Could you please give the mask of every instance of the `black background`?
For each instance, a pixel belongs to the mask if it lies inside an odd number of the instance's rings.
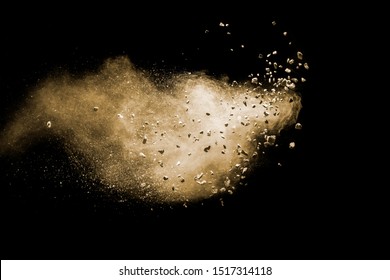
[[[294,151],[275,151],[275,158],[283,158],[287,166],[281,170],[267,165],[247,180],[250,187],[225,202],[224,208],[214,201],[191,205],[187,208],[158,206],[151,213],[149,205],[141,205],[136,201],[119,206],[114,195],[96,192],[92,197],[79,187],[80,174],[71,167],[58,142],[39,143],[19,158],[2,158],[2,259],[247,259],[368,259],[383,258],[384,250],[388,245],[384,240],[386,214],[382,181],[369,168],[381,168],[379,163],[366,159],[372,149],[364,145],[365,119],[357,121],[352,108],[357,105],[360,94],[350,86],[358,69],[354,58],[362,54],[353,47],[364,44],[356,32],[362,26],[357,22],[346,19],[344,12],[328,4],[305,5],[298,3],[225,3],[210,7],[211,3],[181,2],[175,4],[130,3],[119,5],[98,5],[86,7],[69,4],[53,6],[10,7],[3,10],[2,26],[1,123],[2,129],[30,89],[40,79],[61,68],[77,74],[96,69],[106,58],[127,54],[137,66],[146,68],[157,67],[177,69],[206,67],[210,74],[242,75],[236,66],[239,60],[227,60],[219,53],[218,44],[198,57],[191,55],[192,45],[209,43],[201,40],[202,31],[223,21],[237,28],[240,38],[254,44],[273,46],[270,24],[274,19],[289,32],[308,60],[311,68],[307,76],[308,81],[303,90],[303,109],[299,117],[305,128],[299,134],[295,131],[284,132],[281,141],[295,137],[302,146]],[[67,186],[61,189],[54,187],[59,175],[42,174],[42,167],[49,162],[65,172]],[[180,53],[184,50],[190,52],[190,61],[184,61]],[[264,34],[264,39],[250,37],[255,32]]]

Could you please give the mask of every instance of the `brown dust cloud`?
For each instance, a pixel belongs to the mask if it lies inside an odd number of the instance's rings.
[[[295,91],[296,85],[305,82],[304,76],[294,75],[296,69],[308,70],[309,66],[301,52],[296,50],[293,57],[286,57],[283,65],[272,60],[278,53],[274,52],[260,54],[255,58],[267,61],[263,74],[248,74],[248,81],[240,82],[217,78],[202,72],[185,72],[167,75],[162,86],[156,84],[150,72],[138,69],[126,55],[107,59],[97,70],[77,77],[65,73],[48,77],[37,84],[6,126],[0,138],[0,154],[22,153],[33,143],[46,137],[56,136],[60,138],[70,160],[81,166],[86,165],[94,171],[88,175],[93,180],[98,180],[108,188],[113,188],[124,195],[147,202],[161,201],[185,203],[189,201],[197,201],[219,196],[234,195],[242,180],[253,171],[254,163],[261,161],[267,148],[276,145],[280,131],[291,126],[301,130],[302,126],[297,120],[301,107],[301,95]],[[289,148],[294,149],[295,143],[291,142]]]

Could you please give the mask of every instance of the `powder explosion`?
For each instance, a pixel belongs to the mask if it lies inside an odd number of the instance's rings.
[[[0,153],[23,152],[30,144],[50,136],[58,137],[64,144],[70,159],[78,164],[90,166],[93,171],[92,178],[125,194],[146,201],[181,202],[198,200],[220,195],[233,194],[240,182],[251,170],[254,164],[261,156],[261,151],[274,144],[280,130],[295,123],[301,108],[301,97],[293,90],[298,78],[277,78],[268,75],[267,79],[273,79],[272,88],[263,87],[258,76],[251,76],[249,82],[239,83],[216,79],[203,73],[180,73],[165,79],[165,87],[157,86],[147,72],[138,70],[127,57],[109,58],[97,72],[87,74],[80,78],[65,75],[49,78],[38,86],[10,124],[6,128],[1,138]],[[302,63],[302,53],[298,52],[296,59],[287,59],[287,67],[282,69],[289,74],[293,66],[308,68],[307,64]],[[281,69],[280,65],[271,63],[271,69]],[[274,71],[266,68],[268,74]],[[301,128],[299,123],[295,128]]]

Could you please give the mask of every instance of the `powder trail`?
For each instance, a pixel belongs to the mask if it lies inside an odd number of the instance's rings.
[[[163,90],[159,89],[145,73],[137,70],[127,57],[119,57],[108,59],[98,72],[77,79],[66,75],[48,79],[38,86],[24,106],[5,130],[1,139],[1,153],[21,152],[32,143],[51,135],[61,136],[71,159],[91,166],[94,171],[93,176],[105,184],[114,187],[120,191],[145,200],[180,201],[203,199],[226,192],[232,194],[240,181],[251,170],[251,165],[259,156],[261,149],[274,144],[276,136],[282,128],[295,123],[301,106],[299,95],[282,84],[287,82],[283,79],[275,90],[266,90],[257,84],[231,85],[201,73],[187,73],[170,77],[170,86]]]

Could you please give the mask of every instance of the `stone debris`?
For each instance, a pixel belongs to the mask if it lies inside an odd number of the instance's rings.
[[[302,124],[300,123],[296,123],[295,125],[295,129],[300,130],[302,129]]]
[[[303,53],[299,51],[297,53],[297,58],[300,60],[304,59],[303,58]]]
[[[52,122],[50,121],[49,120],[46,124],[47,127],[50,128],[52,127]]]
[[[264,144],[267,146],[273,146],[275,144],[276,140],[276,136],[274,135],[267,135],[265,139],[266,139],[266,142]]]
[[[291,149],[295,148],[295,142],[290,142],[289,145],[290,150]]]
[[[178,177],[181,183],[184,183],[185,181],[185,179],[181,176],[183,175],[178,175]]]
[[[202,171],[201,173],[196,175],[194,178],[194,180],[198,180],[202,178],[204,174]]]

